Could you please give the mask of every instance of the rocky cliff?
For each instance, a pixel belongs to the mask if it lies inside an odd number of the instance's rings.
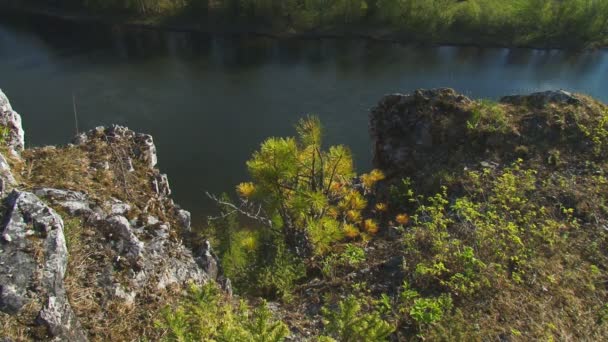
[[[289,326],[307,336],[325,334],[329,323],[347,329],[328,332],[338,340],[350,340],[360,324],[348,324],[364,316],[361,311],[352,316],[343,309],[344,319],[332,322],[318,313],[320,307],[337,307],[336,302],[354,293],[360,301],[356,309],[379,316],[394,326],[395,330],[387,341],[466,341],[605,340],[608,334],[608,289],[605,282],[608,265],[608,179],[608,106],[585,95],[556,91],[504,97],[498,101],[476,101],[449,89],[433,89],[385,96],[369,114],[375,166],[387,177],[379,183],[376,194],[367,197],[370,210],[363,215],[378,222],[379,232],[368,241],[346,240],[348,249],[358,245],[364,262],[335,262],[333,267],[324,266],[336,259],[353,260],[353,254],[340,253],[340,242],[332,246],[334,254],[323,261],[325,276],[309,279],[299,287],[283,315]],[[354,340],[375,340],[361,331]]]
[[[193,251],[181,242],[190,229],[190,213],[181,209],[173,202],[167,177],[156,168],[157,158],[152,136],[136,133],[121,126],[101,127],[79,135],[67,146],[24,149],[24,135],[19,114],[14,111],[5,95],[0,90],[0,125],[2,132],[0,163],[0,193],[2,204],[0,211],[0,337],[7,341],[13,340],[48,339],[66,341],[109,340],[131,340],[143,335],[149,335],[154,322],[151,313],[171,301],[172,295],[189,283],[200,284],[217,279],[229,289],[229,284],[219,276],[217,261],[210,250],[209,244],[203,242]]]
[[[557,91],[505,97],[497,102],[472,100],[448,88],[385,96],[369,114],[376,170],[355,179],[353,190],[364,192],[358,224],[371,229],[369,234],[336,237],[324,255],[272,265],[255,265],[256,237],[251,234],[224,237],[247,254],[223,254],[224,269],[244,273],[247,281],[267,280],[249,294],[277,301],[266,305],[273,311],[249,310],[204,287],[183,297],[184,284],[217,281],[229,292],[231,284],[220,275],[219,265],[206,240],[197,242],[189,236],[190,215],[173,203],[167,177],[156,168],[157,159],[152,137],[117,126],[96,129],[80,135],[68,146],[24,149],[20,117],[1,94],[0,191],[2,200],[0,234],[0,329],[5,340],[108,340],[213,339],[239,330],[238,341],[266,337],[273,325],[290,341],[314,340],[363,341],[452,341],[605,340],[608,335],[608,253],[608,106],[584,95]],[[241,227],[237,218],[218,228],[222,234],[238,228],[250,234],[256,227]],[[264,287],[282,281],[285,301]],[[357,186],[373,174],[382,176],[368,188]],[[288,325],[289,332],[269,320],[274,314]],[[172,321],[154,326],[160,310]],[[241,304],[258,305],[260,301],[247,297]],[[296,273],[296,262],[309,263]]]
[[[584,127],[598,126],[603,105],[586,96],[562,91],[547,91],[527,95],[505,96],[497,102],[472,100],[451,89],[418,90],[410,94],[394,94],[385,96],[370,112],[370,132],[373,144],[374,165],[384,171],[391,177],[409,177],[422,187],[436,190],[445,174],[451,174],[457,179],[466,172],[480,167],[493,168],[520,158],[537,160],[562,151],[562,158],[569,158],[581,154],[591,154],[593,146]]]

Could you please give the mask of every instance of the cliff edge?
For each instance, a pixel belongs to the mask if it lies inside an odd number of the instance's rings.
[[[153,312],[171,302],[173,295],[189,284],[203,284],[210,281],[218,280],[229,287],[219,274],[218,262],[204,242],[193,251],[182,243],[182,237],[190,231],[190,213],[181,209],[173,202],[167,177],[156,168],[157,158],[152,136],[136,133],[122,126],[102,127],[78,135],[70,145],[24,149],[24,136],[20,115],[13,110],[7,97],[0,91],[0,125],[2,129],[0,163],[0,196],[3,204],[0,210],[0,317],[2,336],[6,341],[35,340],[79,341],[96,340],[132,340],[144,335],[154,337],[150,332],[154,322]]]

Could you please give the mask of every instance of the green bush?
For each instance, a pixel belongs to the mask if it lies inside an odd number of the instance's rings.
[[[414,303],[409,313],[412,318],[419,324],[431,324],[441,320],[446,312],[452,309],[453,306],[451,298],[447,295],[444,294],[437,298],[421,298],[415,299]]]
[[[608,0],[520,0],[510,1],[488,0],[470,0],[466,1],[442,0],[247,0],[71,0],[69,4],[96,10],[124,11],[144,15],[173,14],[177,13],[200,14],[211,13],[216,19],[223,18],[228,24],[238,20],[285,28],[306,29],[329,28],[346,25],[372,24],[426,42],[452,42],[531,45],[552,45],[578,47],[594,44],[598,45],[607,44],[608,12]]]
[[[344,300],[338,303],[338,308],[334,311],[323,307],[322,312],[324,317],[325,333],[341,342],[380,341],[385,341],[395,328],[382,319],[377,311],[366,313],[362,312],[362,301],[353,296],[349,296]]]
[[[255,225],[251,226],[245,225],[238,221],[237,213],[231,212],[227,215],[223,212],[222,220],[213,220],[207,230],[214,239],[224,275],[230,279],[236,291],[244,294],[259,295],[269,298],[278,298],[289,299],[291,292],[297,281],[305,276],[305,267],[301,260],[287,250],[281,232],[274,229],[260,229]]]
[[[363,193],[370,191],[374,183],[383,178],[383,173],[375,172],[361,176],[365,189],[355,187],[352,155],[345,146],[332,146],[323,151],[322,142],[322,127],[317,117],[309,117],[299,121],[296,127],[299,136],[287,138],[271,138],[266,140],[247,163],[252,182],[242,183],[236,188],[243,202],[258,204],[268,216],[280,218],[279,223],[286,246],[298,256],[322,255],[328,252],[332,244],[345,238],[368,237],[377,232],[377,226],[373,220],[364,220],[361,214],[368,204]]]
[[[157,327],[166,331],[164,341],[232,341],[236,342],[243,341],[276,342],[282,341],[290,334],[286,325],[280,321],[274,320],[265,302],[254,309],[250,309],[243,301],[237,305],[224,296],[215,284],[209,283],[201,287],[191,286],[187,296],[176,307],[168,306],[162,311],[162,319],[157,322]]]
[[[495,132],[504,133],[508,133],[510,129],[507,115],[501,105],[490,101],[481,101],[476,104],[472,110],[471,118],[467,122],[467,128],[476,132],[497,133]]]
[[[355,268],[365,262],[366,258],[366,254],[364,249],[358,246],[351,244],[346,244],[343,251],[338,253],[332,253],[326,256],[321,263],[322,264],[321,269],[322,274],[328,279],[332,279],[336,277],[339,269],[344,268],[348,270]]]

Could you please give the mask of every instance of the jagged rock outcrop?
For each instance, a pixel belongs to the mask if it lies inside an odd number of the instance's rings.
[[[3,325],[11,328],[25,323],[30,338],[69,341],[85,341],[89,338],[111,340],[137,335],[129,325],[100,328],[103,322],[121,320],[120,311],[128,312],[139,320],[151,320],[149,309],[157,310],[170,298],[169,294],[192,283],[202,284],[215,279],[230,293],[230,282],[222,277],[218,261],[207,241],[197,250],[196,255],[182,243],[181,235],[190,232],[191,214],[173,203],[168,177],[157,169],[156,147],[150,135],[136,133],[123,126],[100,127],[78,135],[71,146],[23,150],[23,132],[19,115],[13,111],[4,94],[0,92],[0,125],[7,127],[6,142],[14,159],[24,163],[35,161],[39,154],[45,160],[55,158],[60,165],[74,163],[78,173],[71,173],[70,190],[53,186],[53,171],[61,174],[62,170],[51,171],[51,177],[31,177],[32,169],[28,170],[30,178],[16,180],[9,160],[0,154],[0,200],[10,192],[0,213],[3,218],[0,229],[0,314],[2,319],[13,320]],[[33,192],[18,190],[24,184]],[[11,337],[0,331],[0,338]],[[96,184],[99,178],[105,181],[103,185]]]
[[[133,272],[129,272],[129,277],[132,281],[133,294],[136,295],[148,286],[158,289],[163,289],[172,284],[178,284],[182,285],[188,282],[203,283],[218,276],[217,271],[211,272],[198,265],[200,257],[194,258],[191,251],[185,248],[181,243],[170,238],[171,224],[167,222],[161,222],[158,218],[148,215],[143,215],[139,218],[130,220],[125,217],[131,209],[128,204],[115,199],[105,203],[97,204],[88,198],[87,194],[57,189],[42,188],[35,191],[37,195],[66,210],[85,219],[95,230],[85,241],[103,248],[98,242],[102,240],[112,248],[108,260],[114,260],[119,264],[129,267]],[[183,221],[181,229],[189,230],[190,221]],[[113,288],[106,288],[107,292],[111,294],[115,292]],[[183,216],[190,216],[186,211],[180,210]],[[216,260],[204,260],[209,263]]]
[[[107,128],[101,126],[87,132],[82,133],[75,137],[73,142],[78,145],[82,145],[100,140],[110,143],[117,144],[123,144],[128,143],[132,148],[132,156],[146,163],[149,168],[154,168],[157,164],[158,157],[157,159],[156,148],[152,136],[147,134],[137,133],[123,126],[113,125]]]
[[[525,155],[548,156],[557,145],[570,150],[573,154],[590,151],[591,147],[585,137],[590,133],[581,131],[581,127],[595,125],[592,121],[598,119],[594,112],[595,102],[580,95],[576,95],[563,91],[548,91],[525,95],[505,96],[497,103],[474,101],[452,90],[445,89],[418,90],[411,94],[394,94],[385,96],[370,112],[370,130],[373,146],[373,160],[375,167],[383,170],[389,178],[408,177],[423,188],[437,188],[443,176],[449,174],[456,178],[466,170],[479,167],[490,168],[513,161]]]
[[[63,281],[65,276],[68,262],[68,253],[63,230],[64,226],[61,217],[33,194],[27,192],[13,191],[6,200],[7,209],[2,225],[0,264],[0,310],[9,314],[17,314],[25,306],[31,302],[36,302],[41,306],[37,318],[37,322],[47,327],[49,336],[57,340],[68,341],[86,341],[87,339],[69,303]]]
[[[502,103],[507,103],[517,105],[530,105],[537,108],[542,108],[549,104],[573,105],[577,105],[581,103],[581,99],[573,94],[563,90],[551,90],[549,91],[539,92],[528,95],[514,95],[502,97],[500,101]]]
[[[472,101],[466,97],[457,93],[451,89],[435,89],[431,90],[418,90],[411,94],[394,94],[385,96],[371,112],[370,117],[370,132],[373,144],[373,160],[376,167],[386,171],[389,175],[397,173],[414,174],[417,168],[426,163],[431,157],[436,160],[442,160],[448,157],[450,150],[465,142],[466,123],[470,116],[468,109]]]
[[[9,101],[5,94],[0,89],[0,128],[5,129],[6,138],[5,136],[6,144],[11,151],[18,152],[24,149],[24,131],[22,127],[21,116],[13,110]]]

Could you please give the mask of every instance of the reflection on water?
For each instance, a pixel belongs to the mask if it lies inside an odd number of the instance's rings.
[[[417,88],[452,87],[470,96],[496,98],[503,95],[558,88],[587,93],[608,102],[608,51],[579,53],[550,50],[458,48],[454,47],[423,48],[365,41],[339,40],[277,40],[248,37],[211,37],[199,34],[175,33],[84,24],[77,25],[34,18],[25,18],[5,13],[0,15],[0,86],[9,96],[15,108],[23,114],[29,145],[65,143],[73,135],[72,92],[76,95],[81,128],[118,123],[154,135],[159,151],[162,171],[168,173],[178,202],[201,215],[209,204],[202,196],[204,190],[215,192],[229,191],[246,176],[244,162],[265,137],[292,134],[291,126],[306,113],[317,113],[326,125],[328,143],[344,143],[353,149],[359,170],[363,171],[371,166],[367,128],[368,111],[385,93],[410,91]]]

